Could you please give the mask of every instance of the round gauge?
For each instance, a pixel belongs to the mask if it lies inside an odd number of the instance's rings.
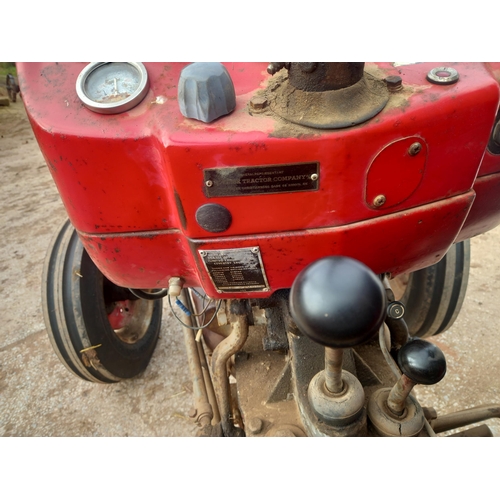
[[[95,112],[106,114],[114,114],[124,112],[136,106],[143,100],[149,89],[149,83],[146,69],[142,63],[132,62],[94,62],[86,66],[77,78],[76,87],[77,95],[86,107]]]

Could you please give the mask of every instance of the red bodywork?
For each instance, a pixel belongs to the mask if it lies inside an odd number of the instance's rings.
[[[120,286],[145,289],[167,287],[171,276],[183,277],[188,286],[202,286],[210,297],[264,297],[281,288],[289,288],[299,271],[314,260],[329,255],[346,255],[364,262],[377,273],[389,272],[394,275],[423,268],[439,261],[453,243],[487,231],[500,223],[500,156],[486,151],[499,105],[500,64],[456,63],[422,63],[397,67],[387,63],[368,63],[364,69],[380,79],[390,75],[401,75],[405,90],[391,95],[388,105],[371,120],[350,128],[330,131],[293,126],[270,114],[250,114],[248,101],[269,82],[266,63],[225,63],[236,88],[236,110],[210,124],[182,117],[177,100],[177,83],[184,64],[146,63],[151,87],[145,99],[131,111],[114,115],[100,115],[85,108],[76,95],[75,82],[85,63],[39,63],[18,65],[22,95],[36,136],[70,218],[93,261],[110,280]],[[319,162],[319,189],[314,191],[236,196],[207,197],[203,174],[206,169],[290,164]],[[258,246],[269,285],[269,291],[218,294],[200,257],[199,250],[240,248]],[[194,217],[198,207],[213,202],[228,208],[233,220],[228,230],[215,234],[202,229]],[[454,85],[440,86],[426,81],[427,72],[437,66],[454,66],[461,78]],[[424,146],[416,157],[408,156],[408,147],[417,140]],[[381,193],[387,202],[378,209],[372,202]]]

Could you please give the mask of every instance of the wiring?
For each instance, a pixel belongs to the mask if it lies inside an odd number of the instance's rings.
[[[223,301],[222,299],[218,301],[215,312],[214,313],[210,319],[206,324],[199,326],[192,326],[188,325],[181,320],[177,315],[173,307],[170,294],[169,296],[168,294],[168,302],[172,313],[175,318],[178,321],[184,326],[192,330],[197,330],[202,329],[208,327],[213,320],[214,320],[220,308]]]

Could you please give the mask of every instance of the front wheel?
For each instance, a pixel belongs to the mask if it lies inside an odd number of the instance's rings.
[[[406,307],[404,318],[408,326],[411,337],[424,338],[439,334],[449,329],[454,322],[462,306],[465,296],[468,282],[470,265],[470,239],[453,245],[439,263],[409,274],[396,277],[391,283],[397,299],[404,303]]]
[[[64,224],[50,245],[44,265],[42,288],[42,301],[45,322],[50,341],[58,357],[71,372],[85,380],[94,382],[111,383],[136,376],[146,368],[151,358],[160,332],[163,302],[138,299],[125,288],[114,285],[99,271],[86,252],[76,232],[68,220]]]

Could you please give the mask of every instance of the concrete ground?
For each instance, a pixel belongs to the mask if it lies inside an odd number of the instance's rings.
[[[110,385],[93,384],[79,379],[66,370],[54,353],[47,337],[41,309],[41,277],[43,261],[50,240],[66,217],[64,209],[30,128],[23,107],[21,100],[7,107],[0,107],[0,169],[2,176],[0,187],[0,291],[3,299],[0,306],[0,436],[193,436],[197,430],[187,416],[191,403],[191,388],[181,330],[165,306],[161,336],[151,363],[146,372],[134,380]],[[435,387],[416,389],[421,402],[424,406],[434,406],[441,414],[484,403],[500,403],[500,343],[498,309],[500,302],[500,228],[473,239],[470,282],[462,312],[450,330],[434,339],[447,356],[448,372],[444,380]],[[489,421],[495,435],[500,437],[500,423]]]

